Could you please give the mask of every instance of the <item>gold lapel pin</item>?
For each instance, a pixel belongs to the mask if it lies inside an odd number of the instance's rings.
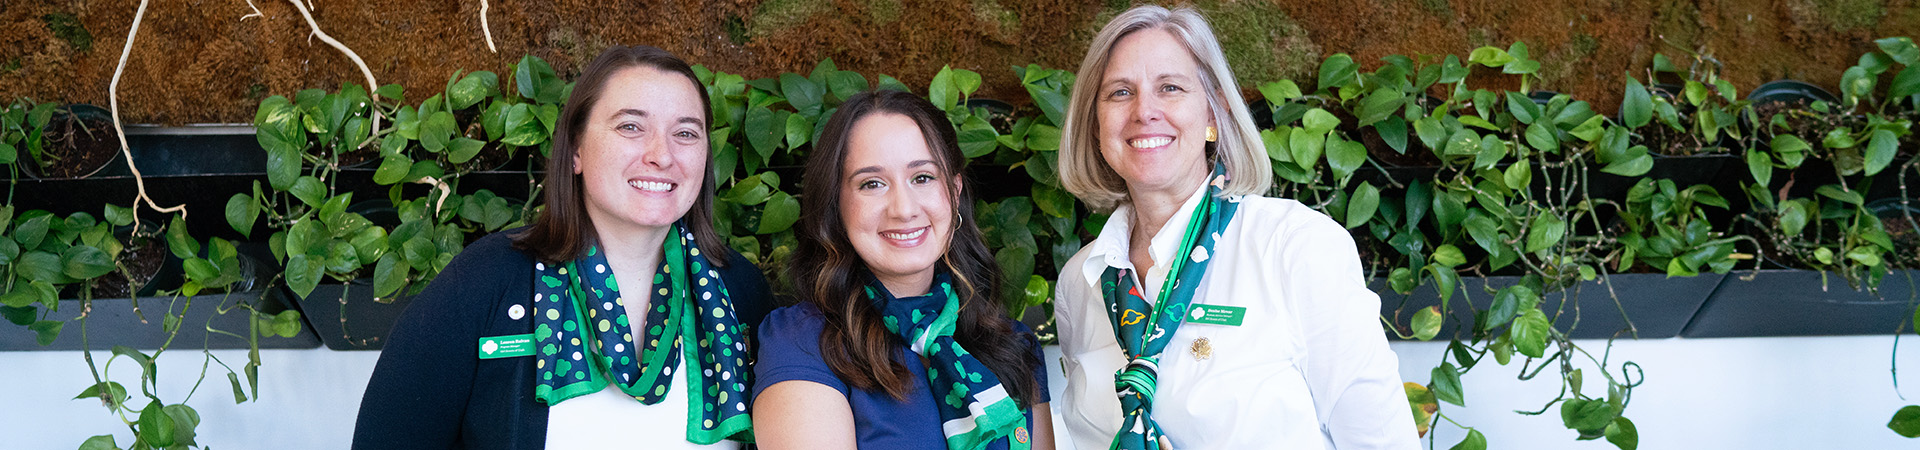
[[[1210,359],[1213,353],[1213,348],[1208,338],[1203,337],[1193,340],[1190,349],[1196,360],[1206,360]]]

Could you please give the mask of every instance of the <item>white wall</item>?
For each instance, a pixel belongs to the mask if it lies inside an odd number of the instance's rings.
[[[1920,443],[1897,436],[1883,426],[1895,409],[1920,402],[1920,341],[1908,340],[1899,355],[1912,401],[1897,398],[1888,372],[1893,338],[1888,336],[1806,338],[1671,339],[1616,343],[1613,354],[1616,361],[1633,360],[1645,367],[1648,381],[1637,392],[1626,414],[1638,425],[1643,449],[1833,449],[1914,448]],[[217,364],[189,403],[203,416],[199,443],[220,449],[347,449],[358,403],[378,353],[313,350],[262,350],[260,400],[236,406]],[[89,436],[114,433],[122,446],[129,444],[131,433],[95,401],[70,399],[92,382],[79,352],[0,352],[0,433],[8,449],[74,449]],[[1574,442],[1575,432],[1561,428],[1556,409],[1543,416],[1520,416],[1513,409],[1536,410],[1560,388],[1546,373],[1530,383],[1515,381],[1519,366],[1499,367],[1489,362],[1463,378],[1468,409],[1442,403],[1442,410],[1461,423],[1481,429],[1493,449],[1611,449],[1605,441]],[[176,350],[161,358],[162,397],[175,401],[184,395],[200,372],[200,352]],[[1394,343],[1404,380],[1425,383],[1431,367],[1443,358],[1444,343]],[[1451,448],[1465,433],[1443,422],[1437,429],[1438,449]],[[236,369],[246,361],[245,351],[213,352]],[[1585,365],[1590,393],[1599,394],[1604,387],[1594,367]],[[114,366],[118,380],[137,380],[132,364]],[[1593,351],[1601,351],[1603,341],[1581,341]],[[1058,365],[1049,363],[1050,369],[1058,385]]]

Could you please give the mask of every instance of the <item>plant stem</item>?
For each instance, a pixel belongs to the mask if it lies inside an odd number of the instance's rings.
[[[117,87],[123,73],[149,0],[141,0],[136,10],[127,39],[109,86],[109,103],[115,129],[123,155],[136,183],[137,194],[133,202],[133,217],[135,229],[139,226],[138,210],[141,200],[145,200],[147,205],[160,213],[180,212],[183,221],[187,214],[184,203],[163,209],[148,195],[144,185],[144,180],[131,155],[119,114],[117,98]]]
[[[299,0],[289,0],[306,21],[314,35],[326,43],[342,52],[352,60],[366,78],[368,84],[367,88],[370,93],[379,88],[374,76],[366,64],[359,55],[320,29],[307,7],[301,4]],[[373,136],[381,130],[380,123],[381,114],[378,108],[371,108],[371,128],[373,132],[366,141],[354,146],[354,148],[364,147],[373,141]],[[370,102],[377,103],[377,99],[369,98]],[[142,1],[142,10],[146,1]]]

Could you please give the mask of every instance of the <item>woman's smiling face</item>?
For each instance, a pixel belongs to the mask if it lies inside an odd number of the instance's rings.
[[[1202,80],[1198,62],[1176,37],[1163,29],[1150,28],[1134,32],[1122,38],[1114,45],[1096,97],[1099,145],[1103,159],[1127,184],[1130,191],[1189,189],[1206,174],[1205,129],[1213,124],[1212,110]]]
[[[897,296],[921,295],[931,283],[934,267],[947,250],[953,232],[955,209],[949,189],[960,189],[957,178],[940,168],[919,125],[907,116],[883,112],[859,119],[852,128],[842,166],[840,197],[841,218],[852,246],[876,277]]]
[[[578,140],[574,171],[582,177],[587,211],[596,229],[603,233],[670,226],[689,211],[701,191],[708,159],[708,137],[698,85],[678,74],[640,66],[620,70],[610,77],[600,97],[591,108]]]

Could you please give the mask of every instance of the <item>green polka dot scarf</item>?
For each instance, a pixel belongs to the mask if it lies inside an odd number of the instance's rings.
[[[985,449],[989,443],[1004,439],[1017,448],[1026,448],[1025,412],[1001,385],[996,375],[959,345],[953,337],[960,309],[959,302],[946,273],[937,274],[930,295],[895,299],[877,280],[864,289],[868,297],[883,314],[882,319],[888,329],[907,341],[912,351],[928,360],[929,384],[939,410],[949,450]]]
[[[1121,403],[1124,422],[1109,450],[1171,449],[1171,443],[1150,417],[1157,383],[1157,362],[1177,329],[1184,322],[1187,310],[1204,275],[1215,244],[1230,222],[1237,208],[1239,198],[1223,199],[1221,188],[1227,179],[1220,166],[1216,166],[1205,198],[1192,213],[1170,272],[1176,276],[1163,283],[1158,304],[1150,303],[1143,298],[1132,270],[1109,267],[1102,276],[1103,296],[1116,337],[1129,361],[1128,365],[1116,373],[1116,390]]]
[[[683,224],[677,224],[664,244],[663,263],[654,276],[643,336],[633,336],[623,298],[603,253],[595,245],[582,258],[554,266],[537,262],[534,304],[536,323],[534,337],[538,351],[535,396],[548,406],[602,390],[610,382],[645,405],[657,404],[670,393],[676,370],[685,370],[693,389],[685,389],[689,404],[687,440],[704,446],[725,439],[752,442],[747,402],[746,334],[738,322],[724,284]]]

